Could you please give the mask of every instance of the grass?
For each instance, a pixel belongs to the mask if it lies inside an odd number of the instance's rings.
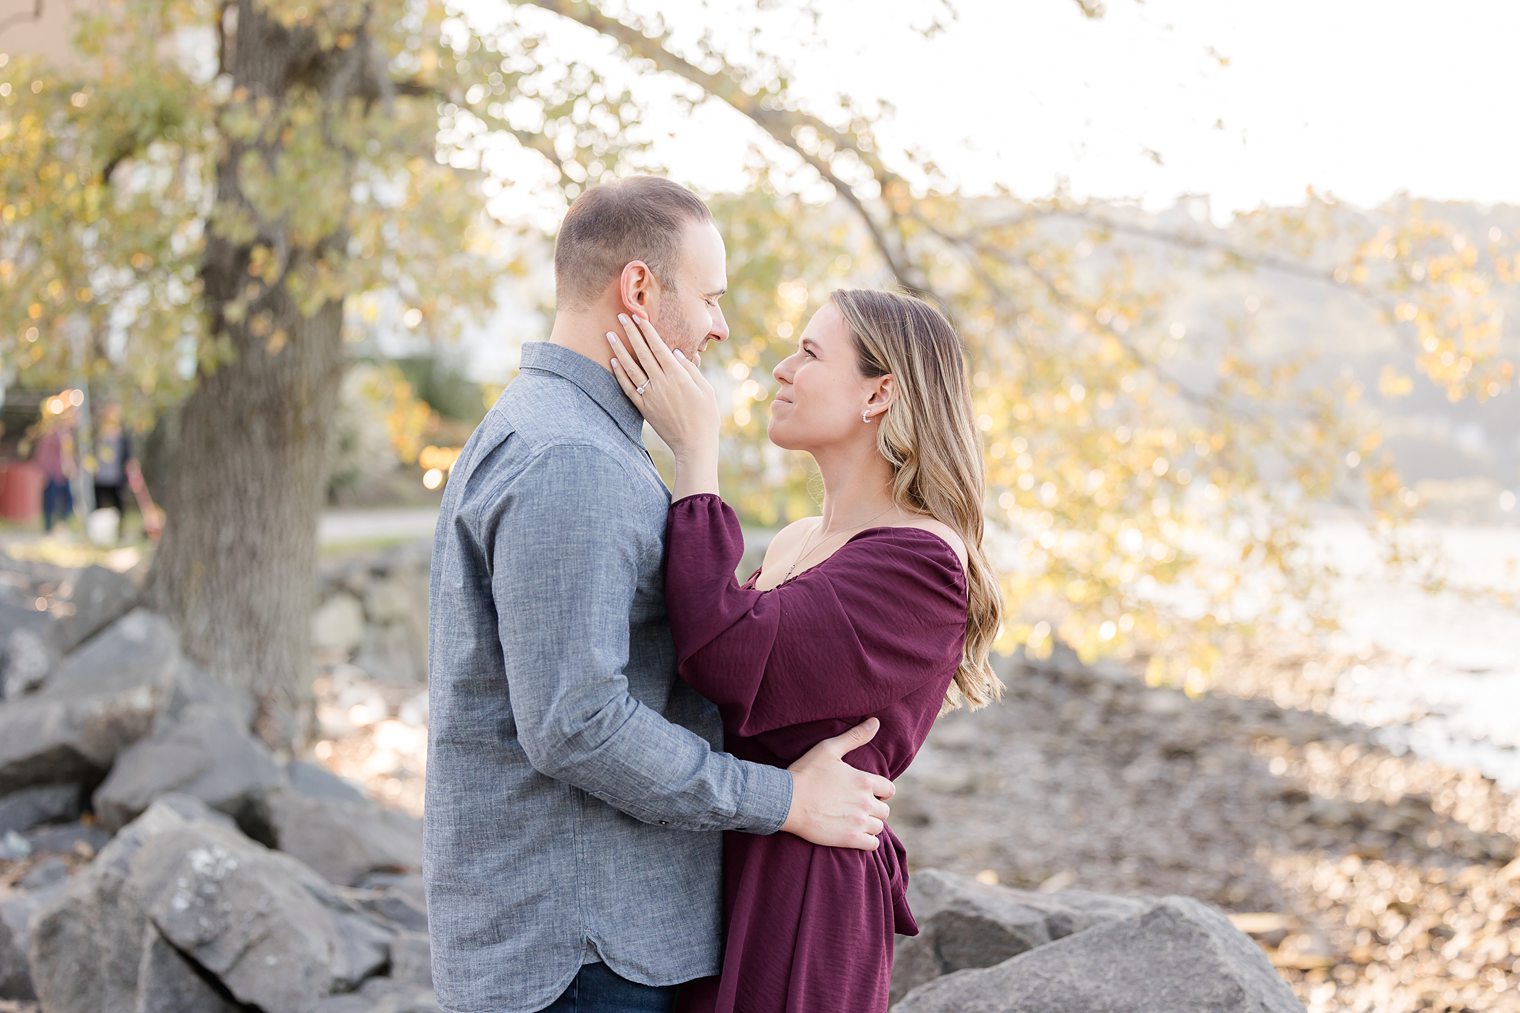
[[[415,537],[404,535],[388,535],[366,538],[327,542],[320,545],[319,553],[322,558],[333,558],[366,552],[389,549],[416,541]]]
[[[73,569],[96,565],[103,566],[120,572],[132,569],[151,553],[151,547],[145,542],[130,542],[115,546],[99,546],[83,541],[66,541],[53,537],[23,542],[16,541],[8,542],[0,535],[0,554],[18,561],[35,562]]]

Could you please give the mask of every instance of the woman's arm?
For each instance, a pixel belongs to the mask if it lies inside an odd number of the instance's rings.
[[[699,495],[673,502],[666,532],[666,601],[682,678],[720,706],[728,728],[746,736],[794,723],[869,715],[934,681],[948,681],[962,657],[966,616],[964,581],[953,549],[931,533],[909,528],[882,529],[855,538],[822,565],[766,592],[742,587],[732,576],[743,549],[737,517],[716,495]]]

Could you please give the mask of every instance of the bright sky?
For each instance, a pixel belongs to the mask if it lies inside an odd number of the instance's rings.
[[[1085,20],[1071,0],[958,0],[958,19],[931,41],[905,27],[924,10],[924,0],[834,0],[820,5],[826,47],[789,54],[797,93],[826,107],[830,93],[884,97],[898,109],[883,135],[925,149],[972,192],[1000,180],[1027,197],[1047,193],[1063,178],[1078,196],[1127,197],[1158,207],[1185,193],[1210,194],[1216,213],[1268,203],[1297,203],[1309,184],[1361,205],[1374,204],[1401,190],[1425,197],[1520,203],[1520,139],[1510,127],[1520,55],[1520,3],[1515,0],[1227,0],[1109,0],[1106,19]],[[712,112],[689,124],[684,114],[654,108],[649,126],[672,137],[659,146],[674,175],[711,190],[738,186],[747,135],[731,114]],[[657,6],[678,31],[714,17],[698,13],[693,0],[663,0]]]

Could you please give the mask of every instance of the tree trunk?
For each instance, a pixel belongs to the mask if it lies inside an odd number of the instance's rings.
[[[274,744],[299,744],[309,731],[312,669],[309,626],[314,609],[318,520],[325,492],[329,433],[341,360],[341,305],[332,305],[305,321],[289,309],[283,321],[293,336],[281,354],[268,356],[261,340],[237,340],[239,358],[204,377],[181,411],[177,448],[163,497],[168,520],[152,571],[153,602],[178,626],[187,654],[221,679],[251,690],[260,703],[260,734]]]
[[[342,244],[343,236],[331,236],[312,250],[291,250],[286,222],[257,220],[260,234],[250,242],[234,243],[210,230],[201,269],[209,332],[229,340],[234,358],[200,374],[196,388],[181,410],[177,444],[163,488],[167,523],[151,574],[150,600],[178,626],[187,654],[219,679],[250,689],[259,703],[258,731],[273,745],[299,745],[312,728],[310,622],[315,603],[317,527],[326,487],[330,434],[343,362],[341,298],[326,302],[310,317],[303,317],[281,279],[248,298],[245,314],[228,314],[228,305],[248,296],[250,252],[260,243],[281,254],[287,277],[307,269],[325,247]],[[279,104],[298,77],[320,93],[324,109],[340,116],[355,76],[341,65],[351,54],[320,53],[309,30],[288,30],[264,18],[252,0],[241,0],[230,63],[234,86]],[[279,157],[275,142],[229,140],[217,169],[217,201],[252,211],[237,179],[240,159],[252,151],[272,162]],[[322,199],[348,201],[347,187]]]

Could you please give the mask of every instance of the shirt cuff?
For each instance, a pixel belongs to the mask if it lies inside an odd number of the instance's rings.
[[[793,790],[793,779],[788,770],[760,763],[745,763],[745,782],[739,808],[736,814],[737,830],[758,835],[772,835],[780,830],[790,812]]]

